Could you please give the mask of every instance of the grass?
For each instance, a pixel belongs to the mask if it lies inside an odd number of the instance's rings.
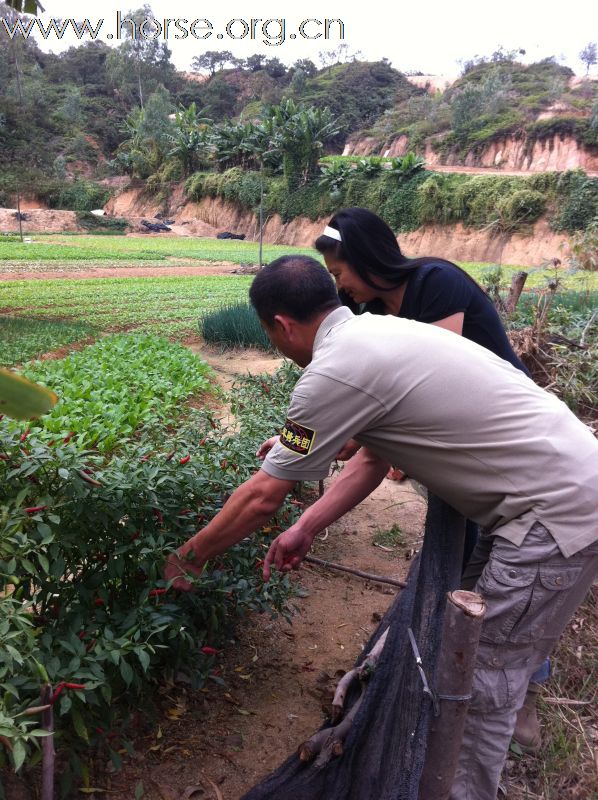
[[[398,525],[394,524],[390,529],[384,530],[378,530],[373,539],[373,543],[387,547],[395,548],[407,545],[407,540],[405,535]]]
[[[200,322],[200,326],[203,338],[208,343],[219,344],[229,348],[240,347],[255,347],[266,350],[272,350],[273,348],[252,306],[246,302],[227,306],[212,312],[207,313]]]

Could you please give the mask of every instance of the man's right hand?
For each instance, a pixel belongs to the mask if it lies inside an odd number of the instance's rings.
[[[279,441],[280,437],[277,435],[268,439],[261,444],[256,453],[256,455],[260,460],[264,460],[266,456],[275,444]]]
[[[186,577],[201,575],[205,564],[192,560],[188,560],[177,551],[168,556],[163,572],[165,580],[169,581],[172,580],[172,587],[177,590],[182,591],[192,591],[194,587]]]

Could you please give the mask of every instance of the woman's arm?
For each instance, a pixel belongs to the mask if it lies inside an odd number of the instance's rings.
[[[464,319],[464,312],[458,312],[445,318],[429,324],[449,330],[460,335],[462,335]]]

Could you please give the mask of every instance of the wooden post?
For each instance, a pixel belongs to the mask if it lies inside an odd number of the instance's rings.
[[[513,275],[510,290],[505,305],[505,309],[507,313],[511,313],[515,310],[528,275],[528,273],[524,271],[519,271]]]
[[[486,605],[481,596],[469,591],[458,590],[448,593],[435,687],[439,697],[440,715],[433,719],[428,738],[425,761],[419,786],[418,800],[448,800],[456,769],[471,690],[478,643]]]
[[[53,708],[51,703],[53,692],[50,684],[45,684],[42,689],[41,698],[43,704],[47,706],[42,713],[42,728],[51,734],[43,738],[42,743],[42,800],[54,800],[54,792],[55,753],[53,736],[54,728]]]

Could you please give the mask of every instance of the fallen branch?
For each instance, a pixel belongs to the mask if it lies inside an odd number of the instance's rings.
[[[333,722],[339,719],[342,715],[344,708],[344,703],[348,689],[354,680],[367,680],[376,667],[385,644],[388,632],[388,627],[384,633],[380,636],[373,648],[359,666],[347,672],[341,679],[337,685],[332,705],[331,717]]]
[[[304,559],[306,561],[328,569],[336,570],[352,574],[365,579],[394,586],[400,588],[406,588],[406,583],[398,580],[365,572],[321,559],[307,554]]]
[[[343,743],[347,735],[365,694],[365,687],[362,687],[362,692],[343,720],[335,726],[323,729],[314,734],[310,739],[300,745],[298,753],[301,761],[306,763],[315,760],[315,767],[322,767],[334,757],[340,756],[343,751]]]

